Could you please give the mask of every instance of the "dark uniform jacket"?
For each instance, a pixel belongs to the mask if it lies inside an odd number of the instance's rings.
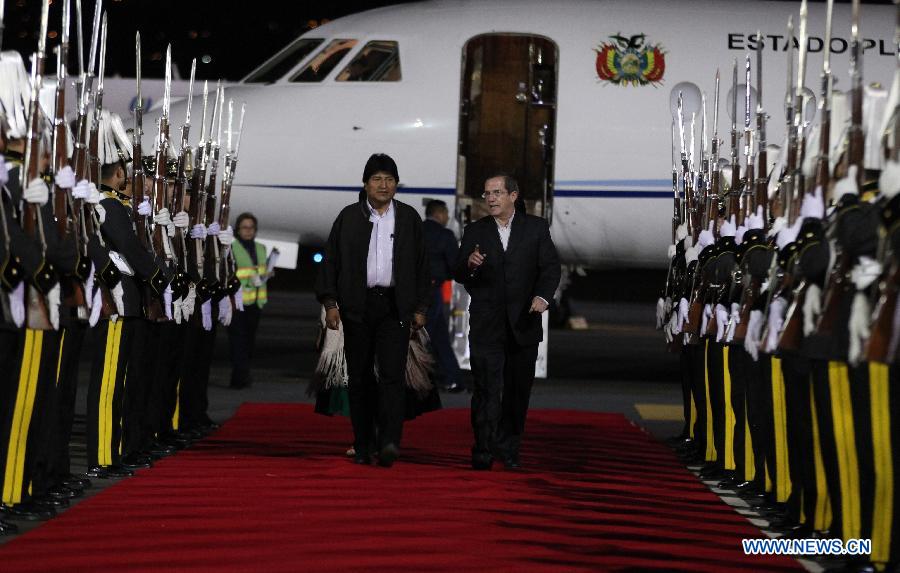
[[[316,285],[317,299],[327,307],[336,302],[343,319],[360,322],[364,319],[367,285],[367,256],[373,224],[369,219],[370,213],[365,193],[361,193],[359,201],[344,208],[334,222],[326,247],[325,258],[320,269]],[[428,272],[428,262],[425,252],[422,221],[415,209],[404,203],[394,200],[395,224],[393,243],[393,273],[395,299],[401,321],[411,320],[414,313],[426,314],[429,302],[430,282]]]
[[[473,352],[504,344],[507,324],[519,345],[538,344],[543,338],[541,314],[528,312],[533,299],[536,295],[550,302],[558,286],[561,276],[560,260],[551,238],[548,221],[518,209],[513,219],[507,250],[503,250],[496,222],[493,217],[488,216],[468,225],[465,229],[454,270],[454,278],[464,285],[471,297],[470,311],[470,340]],[[473,271],[468,269],[468,258],[477,245],[485,257],[484,263]]]
[[[121,196],[113,191],[106,191],[100,205],[105,209],[105,219],[101,226],[101,231],[108,247],[117,252],[124,258],[134,272],[134,277],[122,274],[121,283],[123,289],[124,317],[142,317],[142,301],[139,281],[148,282],[161,272],[152,255],[142,247],[133,227],[130,202],[125,196]]]
[[[439,284],[452,278],[452,270],[457,258],[458,244],[453,232],[434,220],[426,219],[423,224],[425,245],[429,262],[430,277],[433,283]]]

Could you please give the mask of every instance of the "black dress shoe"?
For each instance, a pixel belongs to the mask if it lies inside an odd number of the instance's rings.
[[[113,465],[107,466],[101,466],[102,470],[104,470],[108,477],[114,478],[127,477],[133,476],[134,472],[117,464]]]
[[[399,448],[394,443],[388,443],[380,451],[378,457],[378,465],[384,467],[388,468],[392,466],[400,454]]]
[[[720,489],[734,489],[738,483],[734,476],[728,476],[721,481],[717,483],[716,487]]]
[[[82,489],[88,489],[92,487],[92,482],[87,477],[70,474],[61,482],[68,487],[73,487],[76,485],[80,485]]]
[[[50,488],[47,493],[47,496],[57,499],[73,499],[83,495],[83,490],[70,488],[62,485]]]
[[[19,529],[18,526],[12,523],[0,520],[0,536],[10,535],[13,534],[18,533]]]
[[[475,470],[484,471],[492,469],[493,461],[493,456],[486,454],[473,454],[471,462],[472,468]]]
[[[69,499],[54,498],[49,496],[41,496],[43,497],[34,498],[33,503],[38,506],[43,507],[49,507],[56,509],[67,508],[69,505]]]
[[[355,453],[353,456],[353,463],[359,465],[371,465],[372,459],[370,455],[362,453]]]
[[[503,465],[507,469],[520,469],[521,466],[518,453],[505,456],[502,460]]]
[[[130,470],[146,469],[152,467],[152,461],[146,457],[138,455],[130,455],[123,458],[120,463],[119,466],[125,469]]]
[[[18,504],[11,506],[2,505],[2,513],[7,517],[14,520],[41,521],[49,519],[56,515],[56,511],[51,507],[39,506],[30,501],[25,503]]]
[[[101,479],[109,479],[115,477],[108,473],[106,469],[102,466],[95,466],[88,469],[85,475],[86,475],[92,478]]]

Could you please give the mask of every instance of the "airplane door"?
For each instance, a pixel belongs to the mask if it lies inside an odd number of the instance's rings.
[[[499,170],[516,178],[528,212],[552,220],[554,154],[558,51],[555,43],[545,37],[514,34],[486,34],[469,39],[463,50],[458,148],[456,216],[461,227],[488,214],[481,197],[485,179]],[[451,340],[461,367],[469,369],[468,324],[468,293],[454,281],[451,305]],[[535,375],[543,379],[547,374],[548,315],[543,316],[544,339],[539,348]]]

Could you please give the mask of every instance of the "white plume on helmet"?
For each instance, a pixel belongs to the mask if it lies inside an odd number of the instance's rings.
[[[20,139],[26,137],[28,129],[27,118],[31,88],[30,78],[26,70],[20,54],[15,51],[0,52],[0,105],[3,109],[9,129],[8,136],[12,139]]]
[[[98,129],[98,157],[101,165],[107,165],[122,161],[130,161],[132,157],[132,142],[126,131],[121,117],[105,109],[101,111]]]

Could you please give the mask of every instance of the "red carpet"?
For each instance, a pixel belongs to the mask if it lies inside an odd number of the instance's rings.
[[[473,472],[468,467],[470,436],[467,410],[447,410],[429,414],[406,425],[402,457],[392,469],[355,466],[343,454],[351,439],[348,419],[319,417],[306,405],[248,404],[212,437],[110,488],[0,549],[0,571],[176,570],[185,571],[436,571],[451,570],[539,571],[666,570],[703,571],[801,569],[789,558],[743,556],[740,539],[763,536],[678,464],[672,453],[619,415],[566,411],[532,411],[522,458],[525,471]]]

